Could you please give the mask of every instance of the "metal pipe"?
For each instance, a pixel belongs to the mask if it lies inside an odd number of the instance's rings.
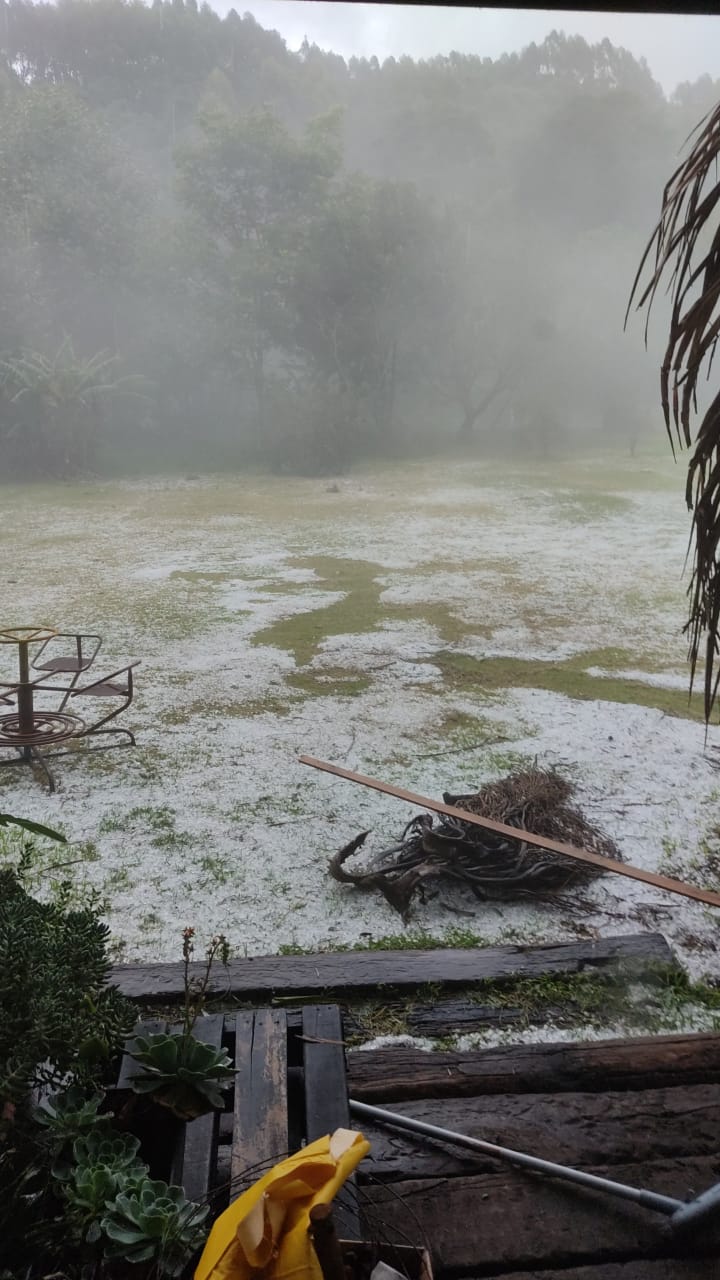
[[[702,1193],[691,1201],[681,1206],[671,1219],[672,1230],[683,1231],[689,1227],[695,1227],[704,1219],[718,1214],[720,1210],[720,1183]]]
[[[685,1202],[647,1190],[634,1188],[624,1184],[452,1131],[400,1114],[349,1099],[349,1108],[354,1114],[444,1141],[457,1144],[523,1167],[631,1201],[668,1216],[678,1214],[678,1218],[688,1207]]]

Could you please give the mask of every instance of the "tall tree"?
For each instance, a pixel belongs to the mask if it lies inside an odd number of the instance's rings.
[[[222,110],[212,110],[202,116],[200,139],[184,148],[179,157],[180,193],[195,219],[200,239],[199,288],[216,316],[229,357],[240,360],[248,367],[255,392],[260,433],[266,429],[266,388],[268,357],[274,348],[282,345],[284,326],[284,290],[292,276],[294,260],[310,221],[321,207],[340,162],[334,118],[314,122],[298,140],[267,110],[236,118]]]

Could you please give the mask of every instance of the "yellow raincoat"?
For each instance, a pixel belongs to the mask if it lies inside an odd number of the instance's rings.
[[[277,1165],[229,1206],[214,1224],[195,1273],[195,1280],[248,1280],[259,1270],[265,1271],[265,1280],[322,1280],[322,1275],[308,1231],[310,1208],[316,1204],[330,1202],[370,1148],[360,1133],[339,1128],[333,1135],[319,1139]]]

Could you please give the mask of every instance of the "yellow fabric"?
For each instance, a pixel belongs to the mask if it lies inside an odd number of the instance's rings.
[[[195,1274],[195,1280],[249,1280],[263,1269],[266,1280],[322,1280],[322,1274],[308,1233],[310,1208],[316,1204],[330,1202],[370,1148],[368,1141],[359,1133],[338,1128],[334,1134],[323,1137],[277,1165],[229,1206],[214,1223]]]

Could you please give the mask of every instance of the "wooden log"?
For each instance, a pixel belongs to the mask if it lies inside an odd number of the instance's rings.
[[[418,1101],[391,1105],[388,1109],[448,1129],[573,1166],[592,1163],[612,1165],[672,1158],[711,1157],[717,1153],[720,1128],[720,1090],[713,1084],[621,1093],[522,1094]],[[492,1157],[363,1120],[363,1132],[371,1144],[371,1152],[361,1167],[361,1173],[383,1180],[455,1177],[471,1172],[497,1172],[500,1166]]]
[[[499,1271],[547,1268],[674,1252],[668,1241],[668,1223],[662,1216],[625,1201],[545,1177],[505,1168],[496,1174],[428,1181],[413,1181],[361,1187],[361,1202],[371,1231],[383,1232],[383,1238],[405,1238],[412,1232],[429,1245],[437,1271],[449,1270],[461,1275],[492,1274],[494,1268]],[[718,1181],[720,1160],[703,1158],[616,1166],[590,1166],[590,1171],[686,1201]]]
[[[720,1269],[717,1256],[687,1259],[681,1258],[645,1259],[585,1266],[570,1269],[514,1272],[510,1274],[502,1270],[502,1280],[717,1280]],[[463,1280],[475,1280],[475,1277],[463,1277]],[[488,1273],[484,1273],[483,1280],[487,1280]]]
[[[233,1184],[231,1200],[288,1153],[287,1056],[287,1022],[285,1012],[277,1010],[237,1013],[235,1058],[236,1072],[231,1169]]]
[[[407,1010],[406,1019],[409,1034],[421,1037],[439,1038],[448,1035],[476,1031],[489,1026],[504,1027],[527,1021],[527,1012],[520,1008],[486,1005],[466,999],[450,999],[431,1004],[417,1004]],[[551,1017],[555,1011],[548,1008],[544,1012],[545,1017]]]
[[[211,974],[208,995],[267,996],[277,992],[284,996],[371,989],[381,986],[416,987],[428,983],[447,985],[468,985],[481,980],[498,982],[523,977],[578,973],[588,968],[603,969],[621,964],[636,967],[675,964],[674,956],[664,937],[656,932],[577,942],[553,943],[536,946],[505,946],[470,949],[438,949],[422,951],[363,951],[286,957],[270,956],[231,960],[227,968],[220,967]],[[185,990],[183,964],[115,966],[110,979],[127,997],[142,1001],[169,1001],[181,999]],[[191,964],[190,978],[200,977],[204,970],[203,964]]]
[[[348,1103],[342,1016],[336,1005],[321,1005],[304,1008],[302,1026],[303,1042],[306,1136],[308,1143],[339,1128],[353,1128]],[[347,1182],[338,1194],[336,1210],[337,1230],[343,1239],[360,1239],[360,1225],[355,1178]]]
[[[218,1144],[219,1113],[215,1111],[184,1124],[175,1159],[176,1175],[189,1200],[204,1201],[210,1191]],[[203,1018],[196,1026],[195,1033],[198,1039],[219,1049],[222,1043],[224,1016],[220,1014]]]
[[[432,1053],[400,1046],[386,1050],[357,1050],[347,1054],[350,1096],[362,1101],[384,1103],[422,1098],[511,1093],[592,1092],[608,1090],[630,1090],[700,1083],[720,1083],[720,1033],[691,1034],[576,1043],[517,1045],[470,1052]]]

